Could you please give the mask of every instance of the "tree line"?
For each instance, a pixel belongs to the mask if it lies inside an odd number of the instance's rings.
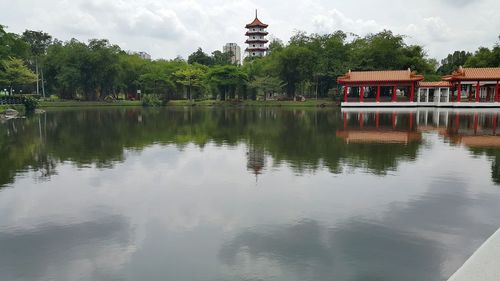
[[[200,47],[186,59],[179,57],[173,59],[145,60],[135,54],[126,51],[104,39],[94,39],[84,42],[74,39],[63,42],[42,31],[27,30],[21,34],[10,33],[0,24],[0,91],[10,93],[35,93],[44,97],[56,97],[64,99],[99,100],[136,97],[137,92],[159,96],[162,100],[179,99],[264,99],[276,93],[290,99],[298,95],[323,98],[335,95],[339,89],[335,79],[349,70],[391,70],[411,68],[424,75],[427,80],[438,80],[441,75],[449,73],[461,65],[472,67],[500,67],[500,48],[498,44],[490,48],[482,47],[473,53],[462,51],[455,51],[439,62],[427,55],[423,46],[406,43],[404,35],[395,34],[388,30],[363,36],[337,31],[330,34],[308,34],[304,32],[296,32],[286,44],[276,38],[270,42],[268,55],[261,58],[246,58],[242,66],[231,64],[231,54],[217,51],[207,55]]]

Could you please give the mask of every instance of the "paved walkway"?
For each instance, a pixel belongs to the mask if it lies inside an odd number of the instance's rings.
[[[474,253],[454,275],[452,275],[448,281],[496,281],[500,280],[500,228]]]

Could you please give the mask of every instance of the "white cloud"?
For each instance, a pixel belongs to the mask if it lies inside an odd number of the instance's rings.
[[[341,12],[336,9],[332,9],[325,14],[315,15],[312,20],[315,32],[322,33],[329,33],[333,32],[337,30],[342,30],[346,32],[351,32],[360,35],[364,35],[368,33],[376,32],[385,28],[374,20],[353,19],[348,17]]]
[[[45,31],[62,40],[68,40],[73,37],[83,41],[93,38],[106,38],[126,49],[150,52],[155,59],[161,57],[172,58],[178,55],[186,56],[201,46],[208,53],[220,48],[227,42],[235,42],[244,47],[244,26],[253,19],[254,9],[259,8],[259,18],[269,25],[269,33],[286,42],[296,29],[311,32],[326,33],[340,29],[362,35],[388,28],[396,33],[409,35],[409,42],[423,44],[431,56],[441,59],[449,52],[460,49],[473,51],[479,46],[491,46],[498,41],[497,37],[500,29],[500,18],[495,14],[500,8],[500,2],[493,0],[482,0],[474,2],[474,11],[470,10],[470,5],[457,4],[456,1],[446,0],[437,1],[425,0],[411,4],[396,0],[372,1],[368,0],[350,1],[339,1],[317,0],[305,1],[291,0],[287,2],[256,0],[185,0],[181,1],[167,0],[72,0],[20,1],[0,0],[2,19],[0,23],[9,26],[11,31],[20,32],[27,28]]]

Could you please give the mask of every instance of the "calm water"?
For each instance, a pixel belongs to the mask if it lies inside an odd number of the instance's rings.
[[[337,109],[314,110],[256,109],[158,109],[122,108],[60,110],[0,124],[0,280],[173,280],[177,281],[218,280],[338,280],[422,281],[445,280],[500,226],[500,137],[496,136],[497,115],[490,112],[417,110],[410,112],[341,112]]]

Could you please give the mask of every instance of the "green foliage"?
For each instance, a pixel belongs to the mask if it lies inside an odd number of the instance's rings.
[[[460,51],[456,51],[451,54],[448,54],[447,57],[442,60],[441,61],[441,66],[437,69],[437,73],[441,75],[446,75],[451,73],[455,70],[461,66],[464,66],[466,62],[472,55],[470,52]]]
[[[163,103],[158,94],[147,94],[143,96],[142,100],[142,104],[143,106],[154,107],[161,106]]]
[[[252,81],[249,84],[250,88],[252,88],[256,90],[261,93],[264,100],[266,100],[267,96],[270,94],[277,93],[281,92],[282,88],[286,85],[278,78],[269,76],[266,76],[262,77],[257,77]]]
[[[465,64],[466,67],[500,67],[500,46],[496,45],[490,50],[489,48],[481,47],[471,56],[468,58]]]
[[[12,88],[18,86],[27,85],[35,82],[37,78],[35,74],[26,66],[22,60],[12,57],[8,59],[0,62],[0,85],[8,86]]]
[[[187,97],[189,100],[193,99],[192,90],[196,90],[200,91],[203,87],[203,83],[205,78],[206,71],[207,69],[201,65],[186,65],[185,67],[175,72],[174,75],[176,78],[176,82],[184,86],[187,90]]]
[[[25,107],[26,112],[34,112],[34,110],[38,107],[40,103],[38,99],[32,96],[26,96],[24,97],[23,98],[23,104]]]

